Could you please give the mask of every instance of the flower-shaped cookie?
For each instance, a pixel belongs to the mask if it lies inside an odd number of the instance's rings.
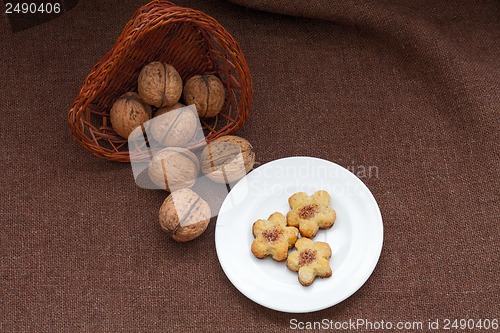
[[[289,249],[292,248],[297,240],[298,234],[297,228],[293,227],[287,227],[285,216],[279,212],[275,212],[266,220],[257,220],[253,225],[252,231],[255,238],[252,244],[251,249],[252,253],[258,258],[263,258],[269,256],[276,261],[283,261],[287,259]]]
[[[327,229],[332,227],[336,218],[336,212],[329,206],[330,196],[326,191],[321,190],[316,192],[312,196],[308,196],[305,192],[299,192],[291,196],[288,201],[292,210],[287,215],[287,222],[289,226],[298,227],[301,235],[305,237],[312,238],[316,235],[319,229]]]
[[[286,265],[291,271],[298,272],[298,281],[304,286],[308,286],[312,284],[316,277],[326,278],[332,276],[332,271],[329,264],[329,260],[331,256],[331,249],[328,243],[322,242],[314,242],[307,238],[303,237],[296,241],[295,246],[297,250],[291,253],[288,257]]]

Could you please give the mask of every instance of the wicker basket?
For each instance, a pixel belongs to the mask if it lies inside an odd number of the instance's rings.
[[[109,111],[114,101],[126,91],[137,91],[137,78],[142,67],[148,63],[156,60],[165,62],[174,66],[184,80],[196,74],[208,73],[217,75],[225,85],[227,93],[224,108],[218,116],[210,119],[201,119],[207,141],[234,132],[247,120],[252,103],[253,89],[249,69],[240,47],[230,34],[213,18],[199,11],[188,8],[177,6],[170,2],[157,0],[147,4],[137,10],[120,35],[111,49],[92,69],[78,95],[74,101],[68,115],[69,124],[73,135],[78,143],[95,155],[114,161],[129,162],[128,142],[114,132],[109,121]],[[205,143],[200,140],[190,148],[194,149]]]

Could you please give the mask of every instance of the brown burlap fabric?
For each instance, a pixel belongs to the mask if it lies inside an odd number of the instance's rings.
[[[383,254],[372,276],[356,294],[337,306],[311,314],[294,315],[272,311],[250,301],[231,285],[218,263],[214,243],[215,219],[200,239],[184,245],[173,242],[158,228],[157,213],[165,193],[140,189],[134,184],[129,166],[97,159],[76,145],[69,132],[66,114],[90,68],[110,47],[133,12],[144,2],[116,1],[81,1],[74,9],[54,20],[13,34],[6,20],[0,21],[0,69],[1,207],[0,332],[156,332],[183,331],[281,332],[289,329],[291,319],[310,321],[320,320],[423,321],[450,318],[498,318],[500,300],[499,221],[500,9],[499,1],[303,1],[236,1],[282,14],[259,11],[223,1],[178,0],[179,4],[203,10],[224,25],[240,43],[251,68],[255,87],[254,107],[249,120],[238,133],[253,142],[260,164],[285,156],[306,155],[324,158],[359,171],[371,167],[372,173],[359,174],[375,196],[381,208],[385,229]]]

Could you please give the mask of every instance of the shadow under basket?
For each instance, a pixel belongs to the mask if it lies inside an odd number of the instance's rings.
[[[253,91],[249,69],[239,45],[227,31],[213,18],[199,11],[175,5],[166,1],[152,1],[137,10],[120,35],[109,52],[92,68],[84,83],[69,112],[68,119],[71,131],[77,142],[96,156],[119,162],[126,162],[130,161],[127,140],[117,135],[110,124],[109,112],[115,100],[127,91],[137,91],[137,80],[142,67],[153,61],[163,61],[175,67],[184,81],[196,74],[214,74],[220,78],[226,88],[226,97],[223,109],[216,117],[201,120],[205,137],[194,143],[190,148],[195,149],[216,138],[236,131],[247,120],[252,103]]]

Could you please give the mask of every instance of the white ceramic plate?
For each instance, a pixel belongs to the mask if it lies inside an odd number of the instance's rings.
[[[364,183],[352,173],[337,164],[322,159],[307,157],[291,157],[273,161],[257,168],[237,183],[226,198],[219,213],[215,234],[216,249],[219,260],[224,272],[237,289],[250,299],[266,307],[283,312],[298,313],[312,312],[330,307],[349,297],[363,285],[372,273],[380,256],[383,240],[383,226],[380,211],[374,197]],[[297,273],[288,270],[284,263],[275,262],[270,258],[258,259],[251,252],[251,245],[253,240],[252,223],[258,219],[266,219],[275,211],[285,214],[289,211],[288,199],[292,194],[302,191],[310,195],[318,190],[327,190],[332,198],[330,205],[336,211],[337,217],[334,226],[327,230],[320,230],[313,240],[327,242],[331,246],[332,252],[330,263],[333,273],[331,277],[325,279],[317,278],[311,286],[305,287],[299,283]]]

